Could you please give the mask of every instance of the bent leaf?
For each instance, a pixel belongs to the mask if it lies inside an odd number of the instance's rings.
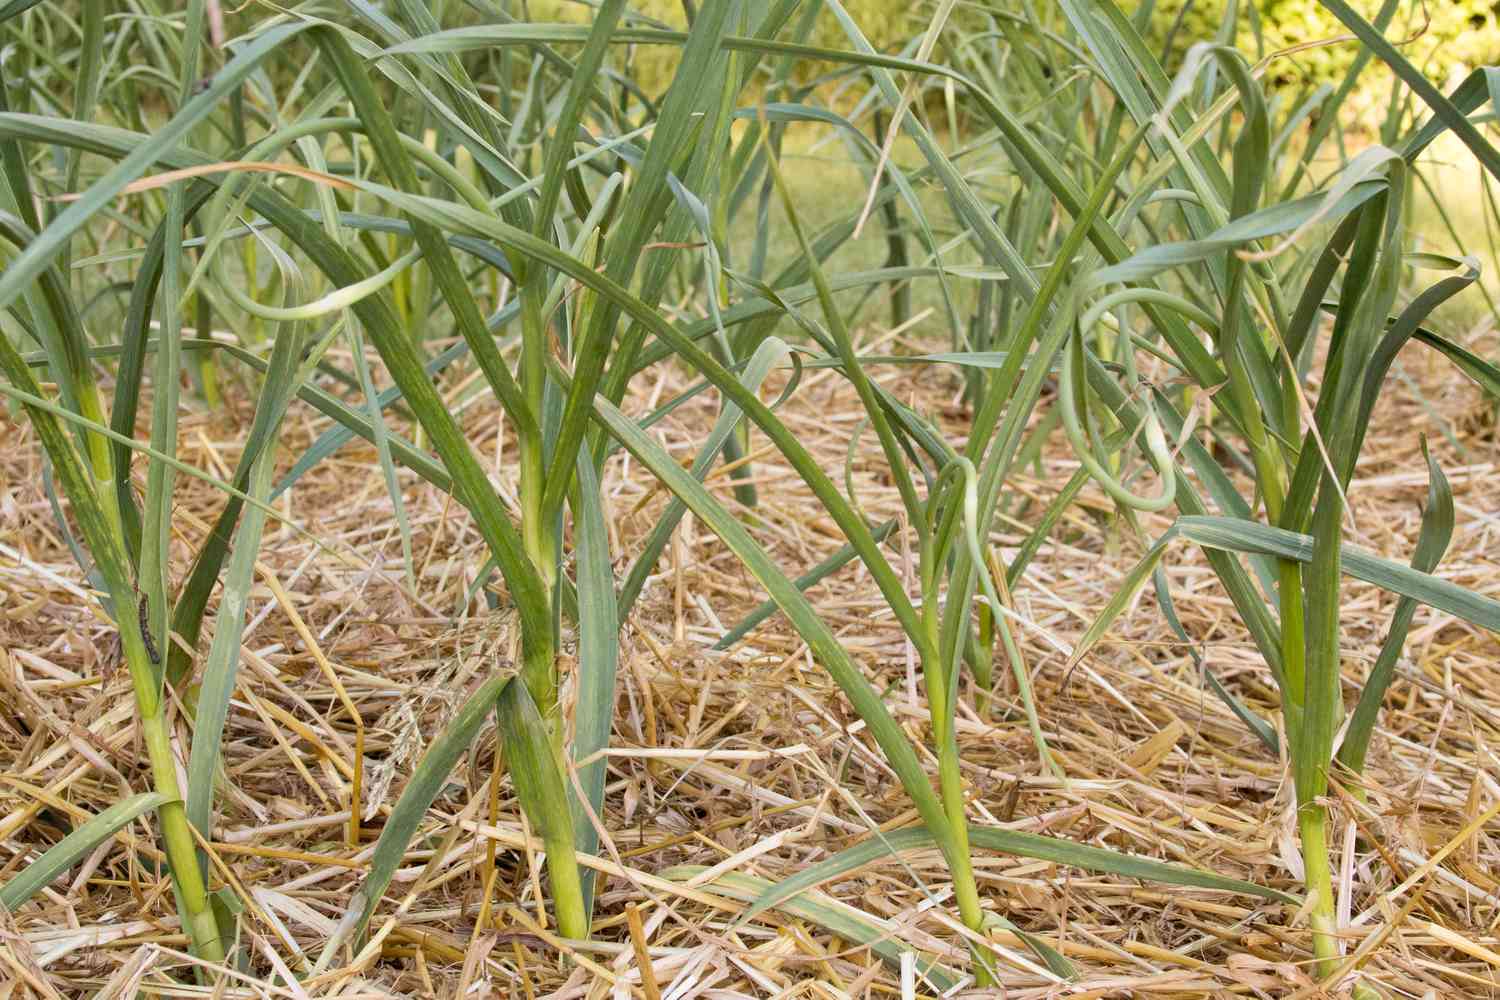
[[[807,892],[796,898],[784,898],[774,906],[788,915],[805,919],[846,940],[867,947],[890,965],[899,968],[902,953],[914,950],[901,947],[900,940],[894,931],[854,908],[818,893]],[[776,884],[762,878],[730,871],[719,876],[709,883],[717,892],[735,899],[752,901],[776,889]],[[917,972],[941,994],[953,989],[962,981],[957,974],[931,957],[918,952]],[[671,868],[661,873],[662,878],[686,882],[706,871],[706,867],[685,865]]]
[[[1500,632],[1500,602],[1408,566],[1376,556],[1363,549],[1345,545],[1342,551],[1342,569],[1345,574],[1451,614],[1489,631]],[[1204,546],[1239,552],[1256,552],[1306,563],[1312,561],[1313,541],[1310,536],[1249,521],[1213,516],[1184,516],[1169,530]]]
[[[1099,873],[1119,875],[1162,884],[1217,890],[1295,904],[1295,897],[1275,889],[1205,871],[1033,833],[970,824],[969,833],[971,845],[1011,855],[1056,863]],[[927,828],[918,826],[874,835],[774,885],[756,899],[740,919],[748,919],[814,887],[884,858],[909,851],[937,847],[935,839]]]

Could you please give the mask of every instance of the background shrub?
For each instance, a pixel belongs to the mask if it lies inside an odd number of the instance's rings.
[[[1442,82],[1500,58],[1500,24],[1496,24],[1500,5],[1491,0],[1431,0],[1427,4],[1409,3],[1397,12],[1389,38],[1406,41],[1402,53],[1435,80]],[[1257,25],[1252,25],[1250,5],[1240,0],[1236,42],[1247,52],[1269,53],[1311,41],[1347,34],[1340,23],[1316,0],[1260,0],[1253,5]],[[1224,18],[1226,0],[1158,0],[1152,8],[1152,38],[1164,45],[1174,24],[1181,20],[1168,65],[1171,70],[1191,42],[1213,38]],[[1312,49],[1280,61],[1272,71],[1270,82],[1283,85],[1336,84],[1357,54],[1356,46],[1349,43]],[[1381,6],[1380,0],[1362,0],[1351,5],[1373,21]],[[1365,87],[1384,89],[1383,80],[1372,72]]]
[[[931,9],[926,0],[845,0],[844,6],[857,20],[866,36],[877,49],[885,50],[899,45],[909,37],[918,17]],[[633,80],[651,93],[660,93],[670,81],[680,50],[674,47],[640,46],[630,55]],[[570,0],[531,0],[530,9],[534,18],[583,23],[592,19],[592,8]],[[681,0],[634,0],[631,6],[634,10],[680,29],[686,22]],[[833,17],[825,11],[820,16],[819,27],[811,42],[837,48],[847,48],[847,41]]]
[[[1445,82],[1475,67],[1500,62],[1500,4],[1492,0],[1430,0],[1425,4],[1409,3],[1397,14],[1392,37],[1412,40],[1404,47],[1404,54],[1436,81]],[[1316,0],[1258,0],[1252,5],[1240,0],[1235,42],[1248,52],[1268,53],[1313,40],[1345,34],[1339,22]],[[1151,39],[1160,51],[1180,19],[1167,69],[1172,70],[1190,43],[1214,38],[1224,17],[1227,0],[1156,0],[1151,11]],[[847,9],[857,18],[868,39],[878,48],[889,49],[910,38],[933,8],[930,0],[843,0]],[[1277,62],[1268,80],[1274,86],[1315,86],[1321,83],[1337,83],[1357,52],[1353,43],[1311,49]],[[657,94],[670,78],[678,54],[675,48],[642,46],[631,54],[635,80]],[[592,8],[572,0],[530,0],[533,17],[581,23],[590,19]],[[686,23],[681,0],[639,0],[631,5],[641,13],[680,28]],[[845,40],[832,17],[824,12],[814,42],[842,48]],[[968,9],[1011,9],[1011,0],[981,0]],[[1362,0],[1353,6],[1373,20],[1380,7],[1380,0]],[[1372,71],[1366,84],[1367,92],[1384,92],[1384,78]],[[965,5],[960,6],[954,17],[965,17]]]

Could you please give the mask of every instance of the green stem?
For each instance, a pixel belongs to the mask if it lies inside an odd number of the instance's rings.
[[[1326,835],[1327,811],[1322,805],[1312,802],[1300,806],[1298,817],[1307,891],[1312,902],[1310,913],[1316,976],[1326,978],[1335,972],[1339,959],[1336,912]]]
[[[926,682],[932,730],[939,762],[939,793],[948,828],[941,846],[949,867],[961,919],[965,926],[978,934],[984,934],[983,915],[971,858],[959,757],[953,721],[957,690],[949,683],[948,668],[935,656],[924,660],[923,671]],[[971,947],[976,982],[980,987],[997,985],[994,975],[994,957],[986,947],[976,944]],[[937,604],[924,601],[924,626],[929,630],[927,647],[935,648],[936,615],[929,610]]]
[[[541,427],[544,420],[548,342],[543,306],[546,290],[543,282],[546,272],[538,267],[521,291],[522,321],[522,345],[520,387],[524,404],[533,417],[532,432],[522,431],[523,421],[517,421],[520,468],[521,535],[524,551],[541,579],[547,599],[555,601],[557,574],[556,547],[544,506],[546,478],[546,444]],[[546,725],[555,751],[563,752],[564,729],[558,706],[559,675],[555,656],[557,618],[554,606],[549,641],[544,650],[536,642],[533,649],[524,654],[521,676]],[[562,927],[561,911],[566,894],[559,891],[559,923]],[[550,863],[556,884],[558,864]],[[578,882],[576,866],[571,877]]]
[[[976,711],[982,720],[989,720],[990,696],[993,684],[995,631],[996,625],[994,612],[987,603],[977,601],[977,640],[975,644],[972,666],[976,689],[975,704]]]
[[[218,369],[215,351],[198,351],[195,358],[198,387],[204,402],[212,412],[221,409],[222,401],[218,381]],[[212,308],[208,297],[200,291],[194,296],[195,314],[194,324],[198,339],[210,339],[212,335]],[[194,224],[195,235],[202,235],[202,224]]]
[[[129,670],[141,728],[150,757],[155,788],[165,801],[158,811],[170,871],[185,913],[193,953],[208,962],[221,963],[225,952],[209,904],[195,844],[182,801],[167,727],[162,710],[162,678],[148,650],[136,608],[140,598],[131,576],[113,465],[112,448],[103,435],[91,432],[85,437],[83,454],[74,448],[53,412],[41,406],[27,406],[28,415],[51,460],[59,480],[74,509],[74,516],[104,580],[118,625],[124,659]],[[74,370],[79,416],[98,426],[109,426],[90,368],[85,363]],[[34,398],[43,392],[9,340],[0,335],[0,368],[11,383]]]
[[[212,351],[199,351],[196,363],[200,391],[206,407],[211,411],[217,411],[223,405],[218,378],[218,367]]]
[[[1294,709],[1296,718],[1300,719],[1300,711],[1305,702],[1305,649],[1304,645],[1305,615],[1303,600],[1301,564],[1294,560],[1280,560],[1278,564],[1280,613],[1282,646],[1282,676],[1283,698],[1288,709]],[[1294,733],[1293,715],[1288,716],[1288,733]]]
[[[750,461],[743,461],[734,471],[730,483],[738,503],[750,510],[758,505],[758,492],[753,479],[753,472]],[[725,445],[723,462],[727,465],[740,462],[749,454],[750,442],[750,428],[747,422],[742,421],[735,426]]]
[[[983,917],[971,856],[958,755],[956,745],[950,733],[945,732],[939,747],[939,774],[940,792],[949,827],[950,844],[946,851],[960,917],[966,928],[983,935]],[[986,947],[977,944],[971,947],[976,984],[981,987],[998,985],[994,973],[994,957]]]
[[[588,940],[591,930],[591,923],[585,904],[580,870],[571,840],[565,844],[547,844],[547,861],[551,883],[553,908],[559,931],[566,938],[577,941]]]
[[[544,442],[540,433],[519,433],[520,469],[521,533],[526,553],[543,578],[544,587],[549,593],[556,578],[546,572],[552,561],[547,528],[542,508],[546,479]],[[547,351],[547,335],[542,309],[545,288],[540,287],[542,268],[530,283],[522,289],[522,347],[520,384],[524,402],[539,427],[543,418]]]
[[[222,963],[226,955],[209,901],[196,846],[185,810],[161,696],[161,678],[152,665],[137,616],[130,613],[131,601],[137,597],[126,580],[118,578],[109,581],[124,654],[130,672],[144,741],[150,758],[154,789],[166,799],[158,811],[164,850],[185,915],[193,955],[211,963]],[[123,534],[116,495],[108,485],[113,481],[108,451],[96,465],[104,474],[96,474],[95,491],[109,537],[99,539],[99,548],[120,545]],[[105,561],[118,573],[124,562],[121,550]]]
[[[175,884],[185,912],[188,933],[194,955],[208,962],[223,963],[225,955],[217,924],[210,906],[195,843],[182,799],[166,721],[159,705],[154,713],[142,716],[141,726],[151,765],[155,790],[168,799],[158,810],[164,848]]]

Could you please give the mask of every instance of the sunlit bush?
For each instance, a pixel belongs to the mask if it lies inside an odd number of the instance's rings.
[[[844,0],[844,6],[858,22],[865,35],[875,47],[882,50],[903,42],[917,27],[924,5],[903,0]],[[677,47],[636,47],[630,56],[633,79],[651,93],[660,93],[669,81],[679,54]],[[539,20],[554,19],[578,23],[587,21],[592,17],[590,8],[570,0],[532,0],[530,8],[533,17]],[[685,27],[685,16],[681,0],[638,0],[630,5],[636,11],[677,28]],[[848,44],[832,15],[825,10],[819,17],[819,28],[811,40],[817,44],[843,48]]]
[[[1394,40],[1407,40],[1402,52],[1433,79],[1441,82],[1479,65],[1493,64],[1500,56],[1500,5],[1490,0],[1435,0],[1426,4],[1402,4],[1386,34]],[[1264,0],[1254,5],[1263,55],[1320,39],[1328,39],[1347,34],[1339,23],[1317,0]],[[1152,35],[1158,43],[1164,42],[1181,15],[1181,21],[1168,62],[1174,63],[1191,42],[1215,38],[1226,10],[1224,0],[1198,0],[1182,15],[1188,0],[1157,0],[1152,13]],[[1358,48],[1351,42],[1306,50],[1277,63],[1270,76],[1272,83],[1292,84],[1336,82],[1354,59]],[[1247,3],[1240,2],[1236,43],[1248,52],[1258,46]],[[1373,21],[1381,7],[1380,0],[1363,0],[1353,5]]]

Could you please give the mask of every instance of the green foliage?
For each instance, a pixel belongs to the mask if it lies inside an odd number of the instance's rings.
[[[923,5],[902,0],[850,0],[845,5],[876,48],[884,51],[901,45],[923,26]],[[656,95],[664,91],[676,67],[680,50],[672,46],[637,46],[628,54],[628,65],[618,66],[649,94]],[[587,23],[592,20],[592,8],[571,0],[530,0],[529,11],[533,20]],[[686,21],[682,0],[637,0],[630,5],[632,10],[677,30],[685,29]],[[843,37],[833,17],[825,10],[820,13],[809,44],[842,48]],[[817,70],[812,64],[804,63],[798,67],[798,77],[807,78]],[[622,50],[614,59],[627,60]]]
[[[1476,67],[1500,62],[1500,4],[1492,0],[1434,0],[1426,5],[1404,5],[1389,35],[1407,42],[1402,52],[1434,80],[1442,81]],[[1234,43],[1256,58],[1310,42],[1347,35],[1346,31],[1318,0],[1269,0],[1256,4],[1253,19],[1246,3],[1240,0]],[[1148,39],[1159,55],[1170,38],[1171,46],[1163,61],[1169,70],[1176,70],[1182,54],[1190,44],[1219,37],[1227,0],[1158,0],[1153,5]],[[844,5],[876,50],[891,51],[924,28],[932,5],[898,0],[850,0]],[[1336,82],[1356,58],[1357,47],[1348,41],[1302,51],[1277,60],[1266,77],[1272,85],[1311,86]],[[674,48],[642,46],[630,55],[629,73],[648,93],[660,93],[669,81],[677,56]],[[530,11],[533,19],[585,23],[591,18],[590,7],[569,0],[531,0]],[[639,0],[631,8],[680,30],[686,24],[681,0]],[[823,11],[811,42],[838,47],[843,38],[832,15]],[[1007,10],[1010,5],[988,0],[971,9],[961,4],[954,18],[971,18],[977,10]],[[1358,9],[1373,21],[1379,0],[1363,0]]]
[[[1500,5],[1491,0],[1434,0],[1425,4],[1404,4],[1387,36],[1405,41],[1402,54],[1439,83],[1478,66],[1500,62]],[[1254,4],[1254,22],[1244,0],[1240,0],[1234,44],[1256,58],[1306,43],[1348,35],[1346,30],[1319,0],[1268,0]],[[1189,44],[1217,38],[1224,18],[1227,0],[1157,0],[1152,11],[1150,39],[1159,54],[1175,23],[1181,22],[1164,63],[1174,71]],[[1346,42],[1308,49],[1277,60],[1266,77],[1273,85],[1312,86],[1336,82],[1352,63],[1358,50],[1354,43]],[[1362,0],[1356,8],[1372,21],[1380,5],[1379,0]]]
[[[1424,539],[1409,567],[1343,545],[1341,509],[1395,356],[1413,339],[1492,389],[1500,371],[1429,326],[1437,308],[1476,283],[1478,262],[1463,250],[1414,252],[1406,218],[1426,148],[1443,131],[1500,180],[1491,119],[1474,113],[1500,92],[1500,73],[1475,73],[1449,98],[1381,32],[1338,0],[1264,19],[1271,48],[1349,29],[1400,89],[1379,132],[1387,144],[1348,157],[1322,139],[1359,79],[1314,106],[1282,108],[1233,47],[1187,47],[1217,24],[1190,20],[1176,80],[1110,0],[1058,0],[1053,9],[963,6],[942,45],[923,35],[929,3],[712,0],[699,4],[690,31],[663,30],[627,11],[625,0],[587,7],[538,1],[540,20],[478,22],[460,5],[354,4],[358,28],[307,17],[256,27],[210,77],[199,77],[203,0],[177,23],[151,18],[86,18],[75,49],[48,9],[0,8],[23,53],[44,53],[31,87],[0,113],[0,394],[24,405],[69,502],[82,541],[75,547],[120,629],[156,790],[104,810],[0,893],[14,907],[126,824],[154,809],[194,953],[214,962],[234,935],[229,890],[210,890],[194,834],[211,841],[247,596],[270,502],[279,423],[295,399],[339,423],[299,455],[278,491],[357,434],[375,443],[405,536],[394,463],[401,462],[462,506],[489,552],[467,599],[498,570],[521,636],[516,672],[496,667],[432,740],[387,817],[347,923],[356,932],[384,906],[433,803],[494,719],[518,806],[546,847],[551,903],[563,935],[591,933],[592,886],[577,857],[598,850],[620,633],[678,520],[688,512],[722,541],[830,674],[923,824],[810,869],[803,882],[900,850],[933,844],[943,853],[977,983],[995,974],[985,932],[1005,923],[981,893],[972,848],[1011,852],[1172,883],[1247,892],[1247,884],[1113,852],[975,826],[957,731],[967,698],[988,713],[996,645],[1009,661],[1015,704],[996,726],[1027,726],[1037,766],[1067,783],[1065,760],[1053,755],[1017,639],[1023,625],[1010,592],[1086,481],[1097,482],[1135,525],[1136,510],[1180,514],[1072,653],[1074,661],[1155,578],[1170,624],[1186,642],[1158,573],[1171,537],[1201,545],[1261,655],[1279,696],[1299,807],[1318,970],[1328,972],[1337,933],[1326,842],[1329,772],[1342,721],[1339,588],[1345,575],[1499,629],[1500,604],[1430,575],[1454,529],[1436,465]],[[180,370],[190,349],[246,362],[263,377],[229,505],[175,596],[163,543],[170,536]],[[847,469],[844,490],[758,391],[774,367],[823,367],[850,384],[901,515],[871,525]],[[847,542],[847,550],[795,581],[762,542],[759,519],[731,506],[703,480],[716,462],[747,454],[747,425],[775,449]],[[804,592],[830,568],[855,560],[904,634],[923,680],[928,719],[899,724],[873,678]],[[990,543],[1012,473],[1030,463],[1060,426],[1082,461],[1009,566]],[[616,553],[600,485],[606,463],[623,448],[673,496],[660,528],[638,553]],[[855,296],[891,290],[892,327],[911,320],[908,285],[932,290],[952,349],[897,358],[862,353]],[[842,138],[855,185],[818,230],[799,204],[784,146],[791,126]],[[871,375],[895,363],[959,366],[974,418],[958,444]],[[445,379],[467,380],[504,412],[518,455],[514,492],[497,489],[444,390]],[[166,118],[153,132],[101,53],[177,50]],[[88,262],[127,263],[126,322],[84,326],[98,273],[67,258],[76,236],[132,241]],[[709,392],[721,405],[690,466],[659,444],[652,423]],[[778,900],[854,942],[884,939],[848,907]],[[678,365],[699,383],[642,417],[630,387]],[[167,686],[194,712],[186,802],[178,789]],[[207,295],[240,344],[182,336],[187,299]],[[885,267],[851,270],[840,253],[866,217],[884,230]],[[944,132],[906,109],[917,79],[951,100]],[[758,87],[838,70],[849,117],[823,103],[826,88]],[[196,688],[191,646],[220,584],[213,642]],[[349,847],[359,844],[359,717],[348,784]],[[687,26],[678,0],[648,0],[637,8],[672,28]],[[765,885],[722,872],[715,883],[771,906]],[[33,195],[81,188],[45,225]],[[1366,742],[1381,705],[1375,689],[1348,730]],[[149,459],[147,504],[137,509],[131,465],[137,451]],[[878,145],[897,116],[908,146],[888,163]],[[188,651],[163,664],[151,636],[168,646],[167,621]],[[1398,611],[1386,659],[1394,663],[1412,605]],[[1070,966],[1042,942],[1022,936],[1059,976]],[[133,439],[150,384],[150,444]],[[565,637],[577,637],[577,665],[564,685]],[[118,197],[155,173],[166,190]],[[1272,730],[1216,687],[1262,738]],[[922,61],[891,54],[922,37]]]
[[[1340,0],[1320,2],[1389,71],[1400,96],[1378,132],[1385,141],[1351,157],[1320,148],[1315,129],[1300,162],[1317,153],[1334,163],[1330,179],[1295,198],[1307,174],[1299,168],[1289,179],[1274,155],[1271,102],[1243,53],[1225,46],[1189,48],[1172,81],[1121,12],[1108,4],[1063,0],[1063,7],[1120,100],[1159,132],[1194,136],[1189,142],[1157,144],[1161,166],[1133,176],[1129,202],[1140,205],[1175,172],[1196,206],[1132,254],[1078,280],[1063,317],[1073,332],[1058,397],[1071,442],[1091,474],[1125,510],[1157,510],[1161,506],[1126,489],[1121,450],[1105,443],[1109,434],[1146,435],[1140,447],[1163,480],[1178,479],[1173,496],[1180,518],[1127,579],[1133,589],[1154,574],[1168,539],[1181,533],[1204,547],[1276,683],[1295,789],[1316,968],[1321,977],[1336,972],[1338,926],[1327,839],[1337,735],[1345,728],[1341,647],[1342,577],[1357,576],[1490,629],[1500,628],[1500,604],[1429,577],[1452,529],[1441,470],[1431,466],[1433,515],[1412,563],[1378,565],[1343,540],[1345,511],[1369,423],[1397,355],[1445,302],[1473,286],[1480,273],[1476,258],[1413,251],[1406,228],[1406,201],[1431,142],[1450,129],[1487,184],[1500,179],[1500,151],[1470,116],[1494,98],[1500,73],[1480,69],[1446,96],[1371,23]],[[1254,493],[1245,496],[1184,427],[1194,397],[1144,385],[1137,370],[1138,348],[1154,341],[1156,357],[1165,358],[1222,412],[1216,439],[1254,479]],[[1129,302],[1171,310],[1209,335],[1213,356],[1205,358],[1156,314],[1145,323],[1119,310]],[[1354,742],[1344,762],[1356,768],[1391,671],[1387,666],[1369,680],[1372,689],[1348,731]],[[1160,459],[1150,437],[1158,414],[1182,444],[1182,470]],[[1219,688],[1221,696],[1264,742],[1269,729]],[[1264,592],[1226,552],[1249,553]],[[1399,648],[1412,610],[1405,605],[1389,634]],[[1207,497],[1231,516],[1205,519]],[[1187,639],[1165,595],[1161,602],[1180,638]],[[1122,593],[1107,607],[1103,621],[1123,608]],[[1404,110],[1419,103],[1416,128]],[[1357,985],[1356,998],[1375,994]]]

